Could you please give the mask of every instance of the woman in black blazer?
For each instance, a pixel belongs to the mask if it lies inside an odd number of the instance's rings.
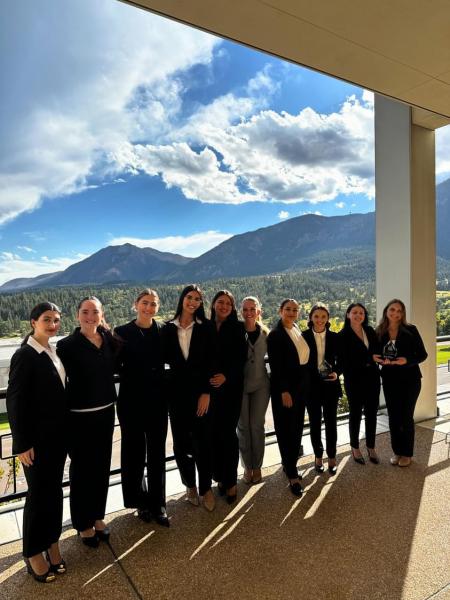
[[[349,404],[349,418],[350,444],[354,461],[362,465],[366,464],[359,448],[359,433],[362,413],[364,409],[365,421],[366,445],[370,462],[376,464],[380,463],[375,448],[376,425],[380,388],[380,376],[378,368],[373,358],[379,351],[379,344],[378,339],[373,328],[368,325],[368,314],[366,308],[361,303],[351,303],[347,310],[343,329],[339,333],[339,351],[338,355],[339,367],[344,376],[344,384]]]
[[[28,487],[23,517],[23,554],[29,572],[38,581],[46,583],[55,580],[55,573],[66,573],[66,565],[61,556],[58,543],[62,528],[63,500],[62,487],[63,471],[67,453],[66,449],[67,407],[65,391],[65,370],[55,351],[49,344],[49,338],[57,334],[60,324],[60,310],[54,303],[44,302],[34,307],[30,316],[32,332],[26,336],[21,346],[12,357],[6,399],[7,410],[13,438],[13,451],[22,463]]]
[[[398,299],[393,299],[384,308],[377,332],[382,350],[382,354],[376,356],[375,360],[382,365],[381,370],[384,394],[388,411],[392,447],[394,455],[390,460],[391,464],[405,467],[410,466],[414,448],[414,410],[421,387],[421,373],[419,364],[428,357],[421,337],[416,327],[406,322],[406,309],[404,303]]]
[[[211,306],[211,322],[215,328],[217,353],[214,368],[214,374],[210,381],[212,388],[211,398],[213,429],[213,477],[218,483],[219,494],[226,495],[227,502],[231,504],[237,499],[237,473],[239,458],[239,443],[237,435],[237,429],[242,403],[244,372],[247,350],[244,327],[238,320],[234,297],[228,290],[221,290],[215,294]]]
[[[124,507],[137,508],[139,518],[148,523],[153,517],[159,525],[170,526],[166,511],[165,484],[166,480],[165,459],[165,448],[168,420],[167,400],[162,388],[164,371],[164,365],[161,338],[162,324],[154,319],[159,309],[159,297],[155,290],[145,289],[138,294],[134,305],[138,317],[129,323],[115,328],[114,332],[121,344],[118,361],[119,365],[120,383],[117,405],[117,410],[121,431],[121,470]],[[147,477],[143,474],[147,464]]]
[[[309,314],[308,329],[302,333],[310,349],[310,354],[308,364],[311,374],[311,390],[307,408],[309,417],[311,442],[314,450],[315,458],[315,471],[321,474],[324,470],[323,461],[323,446],[321,438],[321,430],[322,410],[325,426],[326,448],[328,459],[328,473],[333,476],[336,472],[337,420],[337,408],[339,399],[342,395],[341,387],[338,376],[337,360],[338,346],[338,335],[330,331],[329,312],[325,305],[318,303],[312,307]]]
[[[69,419],[70,491],[70,507],[73,527],[77,530],[84,544],[93,548],[98,547],[100,540],[108,541],[110,533],[104,522],[109,480],[115,412],[116,392],[114,378],[117,344],[105,322],[102,304],[96,297],[90,296],[83,299],[78,306],[77,317],[80,324],[73,333],[57,343],[57,351],[65,367],[68,379],[67,386],[70,415]]]
[[[285,299],[281,304],[279,312],[281,318],[275,327],[268,335],[267,344],[271,376],[271,399],[275,430],[284,470],[289,482],[291,492],[297,496],[301,496],[303,492],[297,468],[297,462],[299,455],[304,423],[305,407],[309,397],[310,373],[307,365],[309,358],[309,347],[302,335],[296,323],[299,313],[299,305],[295,299]]]
[[[210,322],[205,318],[202,293],[198,285],[192,284],[185,287],[181,293],[174,318],[166,324],[163,330],[164,361],[169,364],[168,389],[169,411],[173,440],[174,454],[181,477],[186,489],[188,501],[195,506],[199,506],[199,494],[203,499],[203,505],[209,512],[215,508],[215,499],[211,489],[212,473],[210,403],[210,379],[213,374],[213,332]],[[198,487],[197,489],[196,468],[198,472]]]

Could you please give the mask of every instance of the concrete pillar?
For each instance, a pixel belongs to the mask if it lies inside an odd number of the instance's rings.
[[[407,319],[418,327],[429,355],[427,361],[421,365],[423,377],[421,394],[416,407],[415,418],[417,422],[437,415],[436,336],[436,264],[435,217],[436,213],[435,190],[435,136],[433,131],[411,124],[411,108],[398,102],[376,95],[375,102],[376,232],[376,277],[377,321],[381,316],[382,310],[389,300],[396,297],[403,300],[407,309]]]

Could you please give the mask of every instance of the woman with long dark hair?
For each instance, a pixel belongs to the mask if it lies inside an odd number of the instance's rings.
[[[236,431],[241,410],[244,372],[244,365],[246,358],[245,332],[241,324],[238,320],[234,297],[228,290],[220,290],[215,295],[211,304],[211,321],[214,327],[216,335],[216,359],[214,367],[214,376],[209,380],[213,389],[211,398],[213,415],[213,477],[218,483],[219,494],[226,495],[227,503],[231,504],[237,499],[237,473],[239,458],[239,444]]]
[[[325,425],[326,450],[328,459],[328,473],[333,476],[336,472],[337,420],[337,409],[339,398],[342,394],[341,387],[338,376],[337,358],[338,350],[338,335],[330,330],[329,312],[325,304],[317,303],[310,309],[308,321],[308,330],[302,332],[303,336],[310,348],[309,366],[311,371],[311,393],[307,404],[310,426],[310,435],[315,457],[315,471],[321,474],[324,470],[323,461],[323,454],[324,450],[321,438],[321,429],[322,413]]]
[[[102,304],[94,295],[83,299],[78,305],[77,318],[80,324],[73,333],[57,343],[57,351],[65,367],[68,379],[67,386],[70,415],[69,421],[70,489],[70,508],[73,527],[77,530],[84,544],[93,548],[98,547],[100,541],[108,541],[110,532],[104,521],[109,482],[116,395],[114,376],[117,345],[105,321]]]
[[[267,342],[269,361],[271,373],[271,396],[275,430],[284,471],[289,481],[290,489],[295,496],[301,496],[303,492],[297,468],[297,462],[299,455],[304,423],[305,407],[309,397],[310,385],[310,375],[308,364],[310,350],[297,325],[299,314],[299,303],[293,299],[283,299],[279,309],[280,319],[277,324],[268,335]]]
[[[22,464],[28,488],[23,517],[23,553],[28,571],[37,581],[47,583],[55,580],[55,574],[66,573],[66,565],[60,554],[59,543],[62,527],[63,504],[62,481],[67,452],[66,448],[67,408],[65,389],[65,370],[55,351],[49,343],[50,338],[56,335],[59,329],[61,310],[52,302],[41,302],[33,308],[30,315],[31,333],[27,335],[11,360],[6,402],[13,441],[13,450]]]
[[[170,368],[168,383],[169,412],[173,439],[174,454],[183,483],[186,487],[187,500],[194,506],[198,506],[202,497],[204,507],[211,512],[215,507],[215,499],[211,488],[212,474],[210,400],[213,350],[212,328],[205,316],[202,291],[196,284],[190,284],[184,288],[180,295],[174,318],[166,323],[163,332],[164,359]],[[198,488],[197,483],[196,469],[198,473]]]
[[[241,459],[244,469],[243,481],[248,484],[261,482],[261,469],[263,462],[265,446],[265,417],[270,397],[270,383],[265,362],[265,356],[267,352],[267,340],[268,330],[262,322],[261,317],[262,308],[259,300],[254,296],[247,296],[242,300],[241,311],[244,321],[245,338],[247,346],[247,357],[244,368],[244,382],[241,411],[237,429]]]
[[[384,307],[381,320],[376,330],[383,353],[375,356],[375,360],[381,365],[381,372],[384,394],[388,411],[391,443],[394,454],[390,460],[391,464],[406,467],[410,465],[414,450],[414,410],[421,388],[421,373],[419,364],[425,360],[428,356],[421,337],[416,327],[406,321],[406,306],[400,299],[393,299]]]
[[[170,524],[166,512],[165,483],[166,479],[165,462],[165,448],[168,420],[167,400],[163,390],[164,365],[161,338],[162,324],[154,319],[160,304],[157,291],[146,288],[138,294],[134,303],[136,318],[124,325],[115,328],[114,333],[121,343],[119,358],[120,385],[117,404],[117,410],[121,431],[121,470],[124,507],[137,508],[139,518],[146,522],[154,518],[157,523],[166,526]],[[145,477],[145,465],[147,465],[147,472]]]
[[[364,410],[365,424],[366,444],[369,460],[376,465],[380,462],[375,447],[377,413],[379,404],[380,382],[379,370],[373,358],[379,351],[379,343],[374,330],[368,323],[368,314],[364,305],[360,303],[351,303],[347,309],[343,328],[339,333],[339,365],[344,377],[344,383],[349,405],[349,425],[351,450],[354,461],[361,465],[365,465],[365,460],[359,448],[359,434],[362,414]]]

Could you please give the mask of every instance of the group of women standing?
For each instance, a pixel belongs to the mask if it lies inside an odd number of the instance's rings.
[[[23,552],[29,572],[40,582],[49,582],[67,570],[58,546],[62,521],[62,477],[67,452],[70,457],[70,504],[72,523],[85,545],[95,548],[111,534],[104,521],[110,471],[115,401],[121,430],[121,465],[124,506],[137,509],[139,518],[169,527],[165,495],[165,447],[169,414],[175,458],[189,503],[213,511],[216,500],[211,486],[214,478],[218,492],[231,505],[236,499],[239,454],[244,468],[244,483],[260,482],[265,443],[264,418],[271,395],[275,429],[283,467],[293,495],[300,496],[303,492],[297,467],[305,415],[308,410],[316,472],[324,472],[321,424],[323,415],[329,475],[336,474],[337,404],[342,393],[339,376],[342,372],[350,410],[349,426],[352,455],[357,464],[366,463],[359,447],[360,422],[364,411],[368,457],[376,465],[375,433],[381,373],[388,410],[393,451],[392,464],[406,466],[411,462],[414,442],[414,408],[420,389],[420,364],[427,355],[417,329],[406,322],[405,304],[396,299],[387,304],[376,332],[369,326],[366,308],[358,303],[348,306],[343,330],[338,334],[329,331],[329,311],[320,303],[310,310],[307,330],[301,333],[297,324],[300,307],[295,299],[284,299],[279,310],[280,319],[270,333],[261,321],[261,304],[255,296],[245,297],[241,306],[243,321],[239,320],[233,294],[221,289],[212,299],[210,320],[205,315],[202,291],[194,284],[184,287],[173,318],[164,324],[154,320],[160,306],[157,291],[145,288],[135,300],[136,319],[111,331],[105,322],[102,305],[94,296],[82,299],[77,310],[79,325],[72,334],[58,342],[56,352],[48,342],[59,330],[61,310],[49,301],[37,305],[29,316],[32,330],[11,360],[7,405],[15,451],[22,463],[29,488],[24,513]],[[117,399],[114,375],[120,374],[120,391]],[[266,351],[269,357],[270,379],[265,364]]]

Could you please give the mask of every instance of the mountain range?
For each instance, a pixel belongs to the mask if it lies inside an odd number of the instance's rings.
[[[327,217],[311,214],[295,217],[270,226],[234,236],[196,258],[190,258],[149,248],[141,248],[128,244],[106,247],[63,271],[30,278],[13,279],[0,286],[1,293],[41,287],[52,287],[85,284],[107,284],[137,282],[159,282],[176,283],[224,278],[271,274],[293,271],[310,272],[332,280],[353,280],[373,278],[375,273],[375,212],[370,213]],[[450,178],[437,186],[437,253],[439,257],[438,270],[450,272],[450,236]]]

